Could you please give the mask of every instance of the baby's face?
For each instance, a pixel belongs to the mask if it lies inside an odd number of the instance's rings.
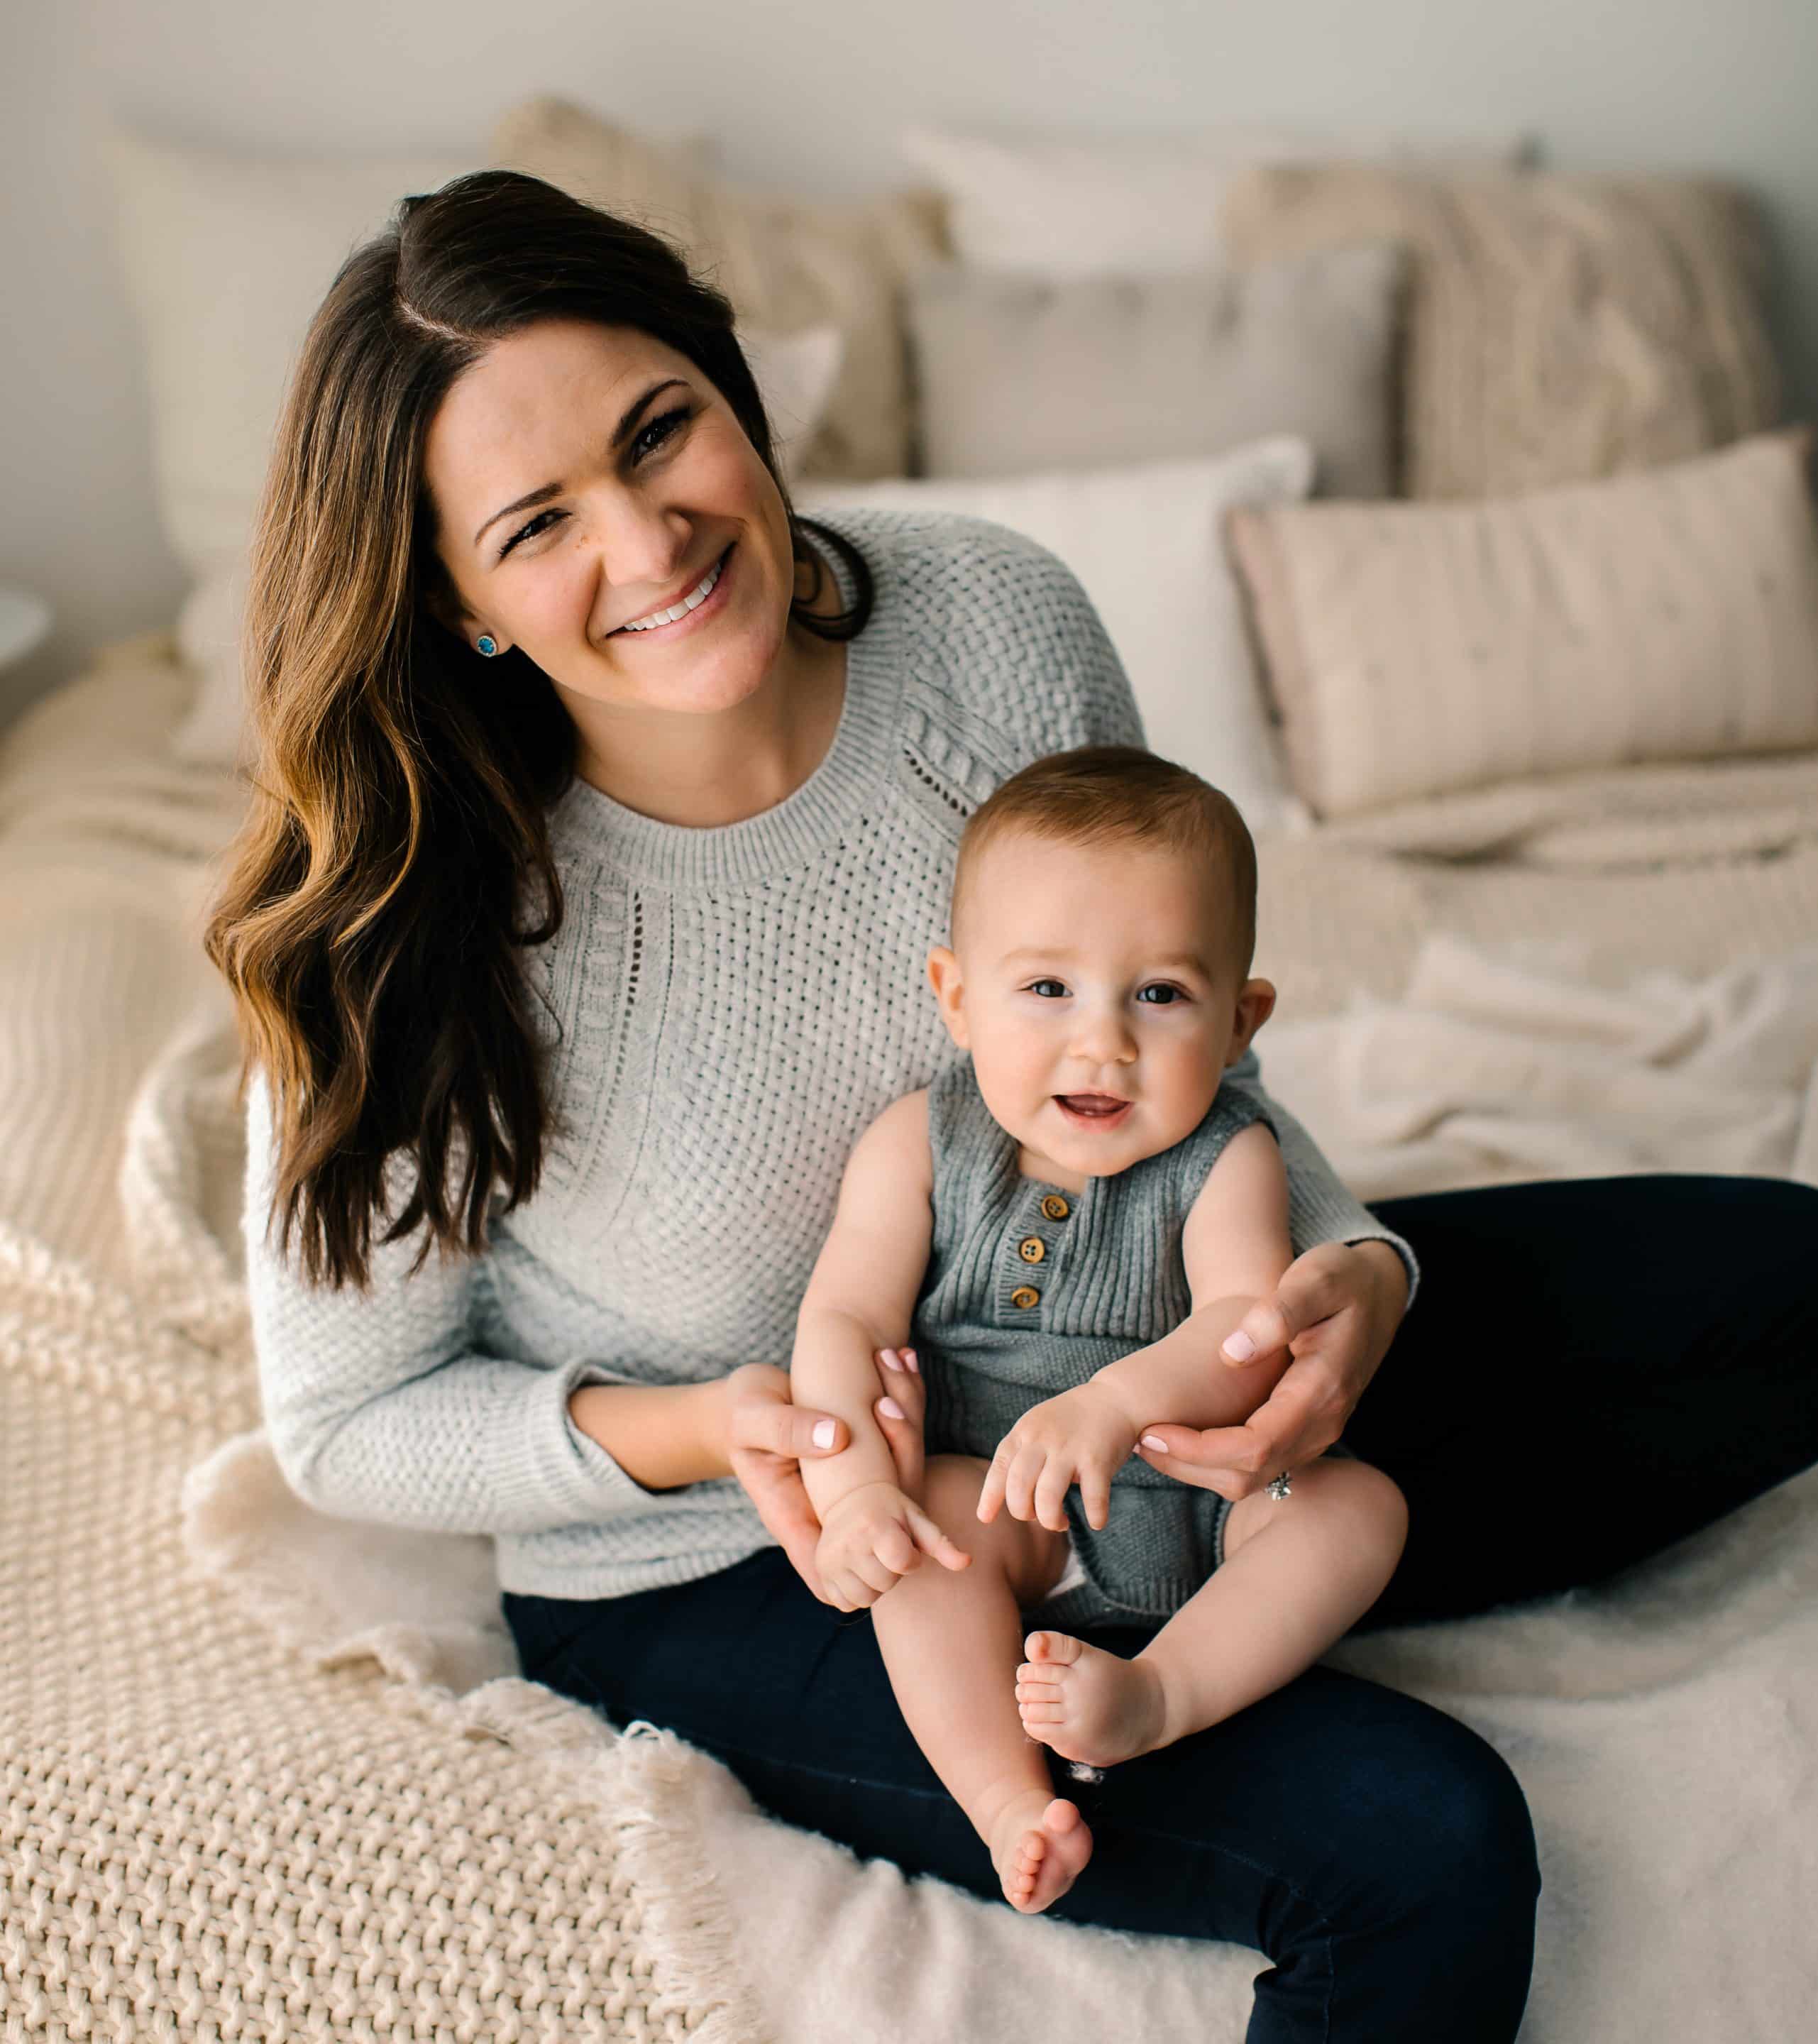
[[[971,1051],[982,1097],[994,1117],[1026,1150],[1025,1168],[1063,1182],[1112,1174],[1183,1139],[1206,1115],[1226,1066],[1241,1056],[1275,1001],[1268,982],[1242,979],[1232,948],[1225,880],[1165,850],[1124,844],[1073,847],[1014,832],[990,844],[968,874],[957,950],[939,947],[930,956],[929,973],[953,1040]]]

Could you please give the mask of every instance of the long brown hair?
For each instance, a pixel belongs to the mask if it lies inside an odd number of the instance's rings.
[[[792,601],[792,619],[827,640],[853,638],[870,616],[874,587],[863,558],[841,535],[794,513],[730,304],[659,236],[521,173],[485,170],[399,202],[384,230],[347,258],[312,321],[280,415],[252,543],[243,641],[253,796],[207,920],[204,947],[233,991],[241,1043],[240,1098],[255,1066],[268,1078],[278,1155],[272,1213],[282,1209],[281,1253],[297,1227],[312,1281],[367,1283],[373,1219],[386,1209],[388,1177],[408,1191],[382,1242],[428,1227],[418,1256],[481,1252],[494,1182],[508,1212],[536,1189],[546,1135],[545,1090],[515,947],[549,941],[564,916],[545,813],[574,775],[577,735],[550,680],[519,651],[483,659],[454,628],[460,605],[436,548],[423,455],[428,428],[451,385],[494,343],[545,318],[639,328],[692,360],[720,391],[783,494],[796,558],[813,569],[813,590]],[[810,528],[847,562],[857,600],[834,617],[812,613],[828,570]]]

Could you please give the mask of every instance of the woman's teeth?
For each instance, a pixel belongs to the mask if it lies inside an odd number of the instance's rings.
[[[632,632],[646,631],[672,621],[693,610],[711,594],[722,570],[724,559],[723,555],[693,590],[675,605],[624,624],[620,629]]]

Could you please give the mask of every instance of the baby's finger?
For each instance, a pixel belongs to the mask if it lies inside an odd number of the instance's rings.
[[[1034,1492],[1036,1481],[1046,1460],[1045,1451],[1038,1447],[1023,1446],[1014,1450],[1007,1475],[1005,1488],[1006,1504],[1013,1517],[1026,1523],[1034,1518]]]
[[[898,1574],[880,1559],[875,1553],[861,1554],[854,1557],[852,1566],[853,1570],[861,1581],[870,1588],[875,1596],[882,1594],[897,1582]]]
[[[1109,1476],[1101,1467],[1091,1466],[1081,1469],[1079,1478],[1082,1507],[1089,1524],[1096,1530],[1103,1530],[1108,1522]]]
[[[1051,1531],[1065,1531],[1068,1524],[1064,1500],[1075,1475],[1073,1458],[1064,1451],[1055,1451],[1048,1455],[1035,1486],[1034,1504],[1037,1522]]]
[[[959,1547],[921,1508],[911,1505],[908,1514],[908,1523],[921,1552],[954,1572],[969,1566],[972,1557]]]
[[[922,1557],[908,1527],[899,1522],[888,1526],[878,1535],[875,1549],[876,1559],[899,1577],[919,1566]]]
[[[981,1523],[991,1523],[1004,1502],[1010,1454],[1014,1451],[1008,1439],[1000,1442],[983,1480],[976,1516]]]

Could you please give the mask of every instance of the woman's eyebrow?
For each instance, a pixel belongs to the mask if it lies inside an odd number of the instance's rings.
[[[539,504],[562,494],[567,486],[561,481],[543,485],[492,514],[474,533],[472,543],[476,548],[487,530],[501,519]],[[633,430],[640,415],[654,398],[666,389],[682,382],[681,378],[673,377],[662,380],[646,390],[623,414],[612,438],[611,449],[616,452]]]

